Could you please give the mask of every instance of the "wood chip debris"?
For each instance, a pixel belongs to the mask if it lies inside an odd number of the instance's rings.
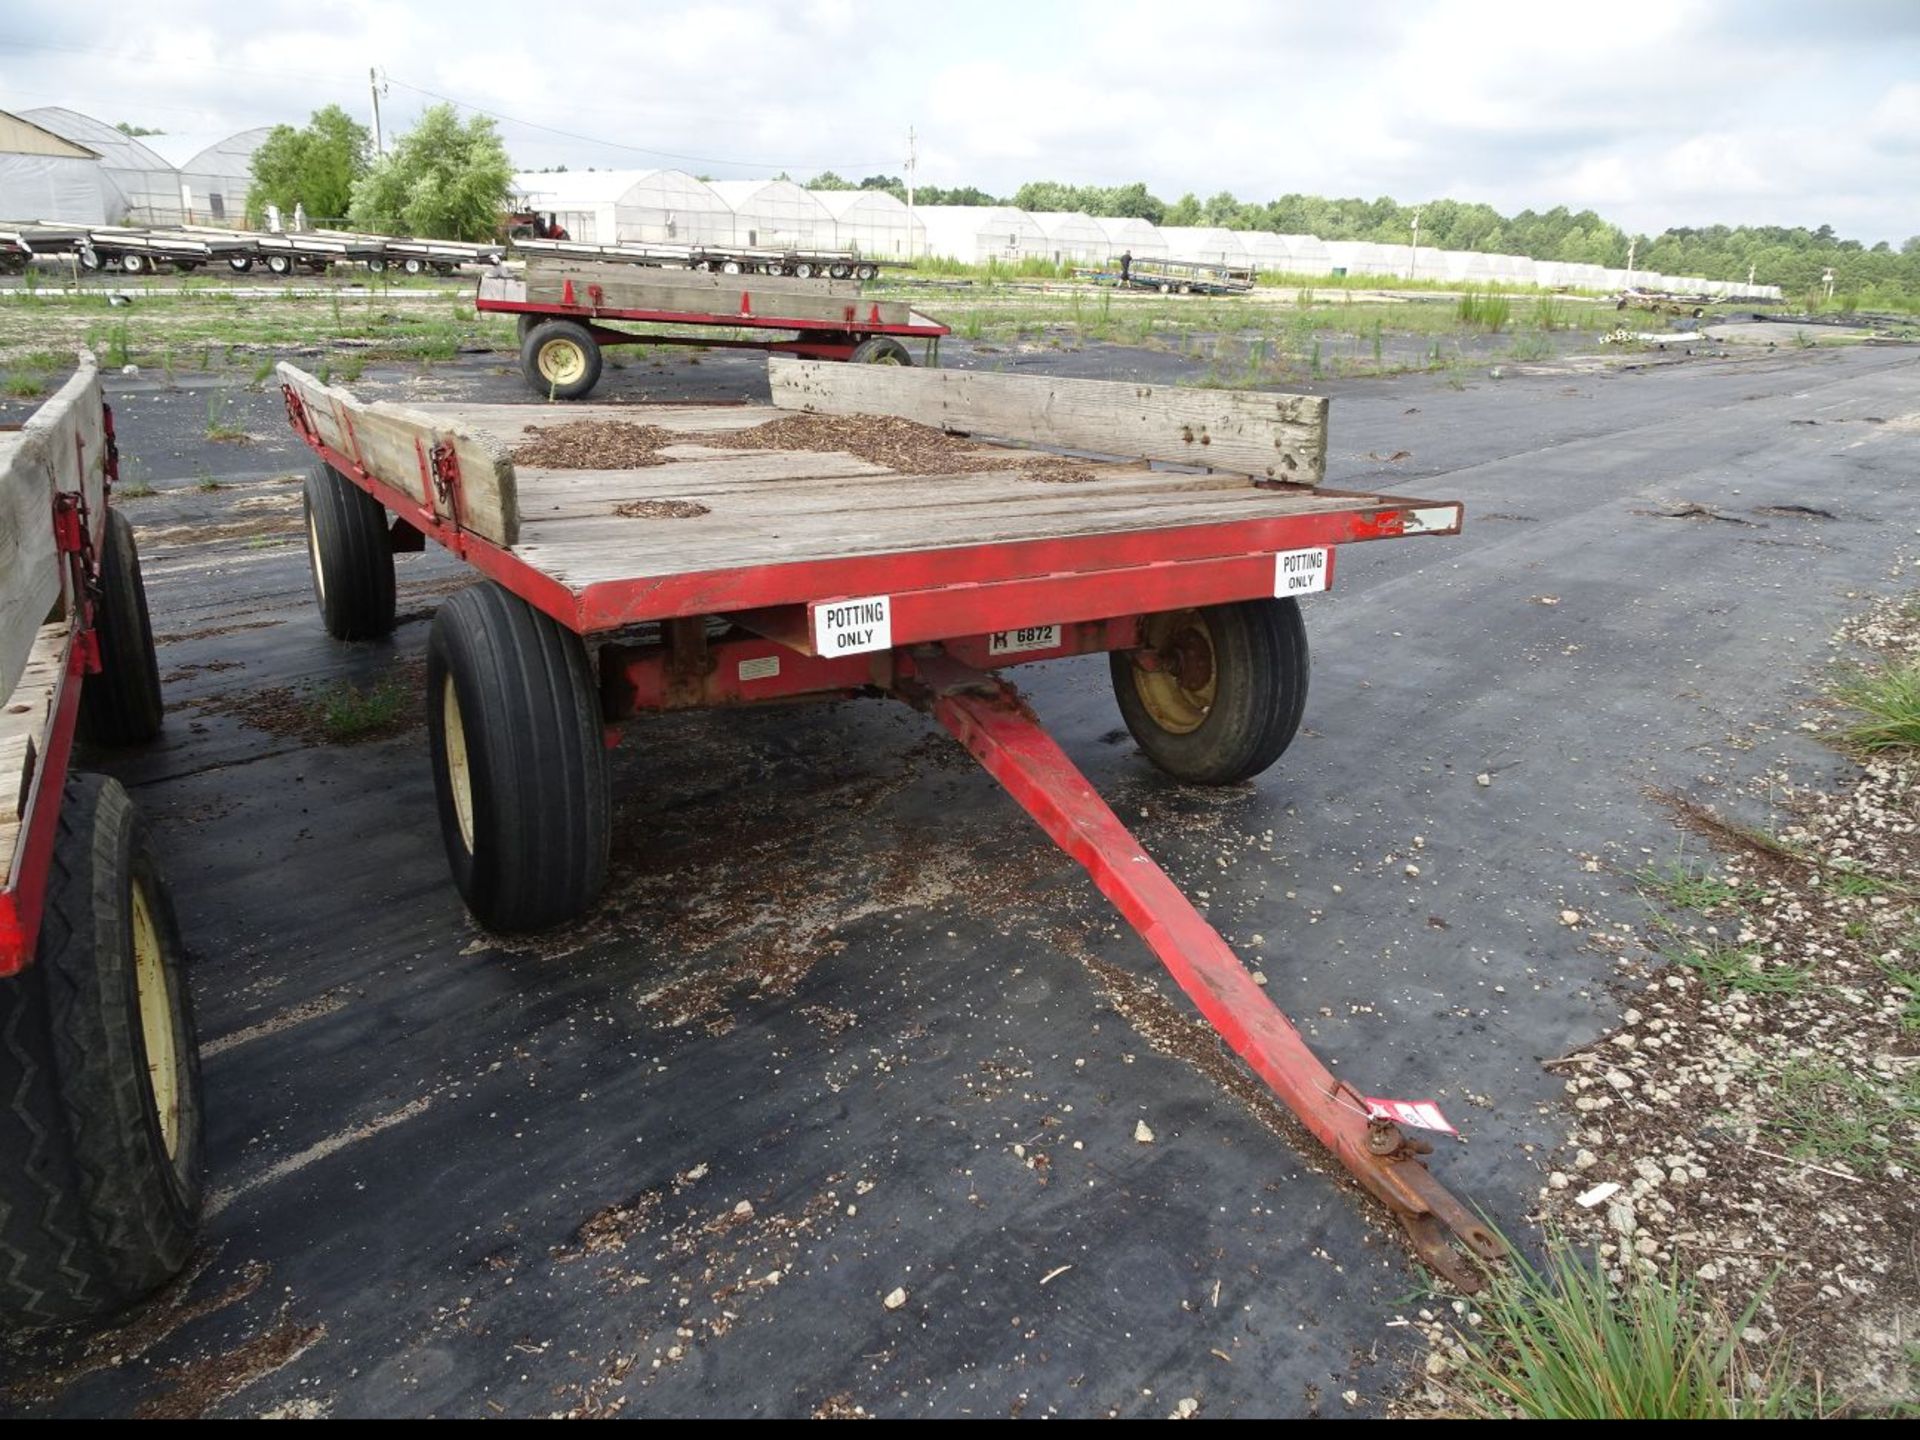
[[[1073,1269],[1073,1265],[1067,1264],[1058,1267],[1050,1271],[1040,1279],[1039,1285],[1043,1287],[1053,1280]]]
[[[626,502],[615,507],[612,514],[625,518],[676,519],[696,518],[711,513],[709,507],[695,501],[680,499],[651,499]]]
[[[750,429],[684,436],[685,441],[718,449],[847,453],[902,474],[947,474],[1012,471],[1027,479],[1051,483],[1074,483],[1093,480],[1096,468],[1088,462],[1042,452],[984,447],[981,443],[902,418],[881,416],[831,416],[795,413]]]
[[[661,427],[623,421],[582,420],[544,426],[527,424],[522,432],[533,437],[510,452],[515,466],[570,470],[600,469],[611,470],[653,467],[667,464],[670,460],[658,453],[662,448],[683,441],[686,437]]]

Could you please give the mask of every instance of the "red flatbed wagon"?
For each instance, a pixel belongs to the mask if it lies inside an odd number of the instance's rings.
[[[532,391],[547,400],[583,399],[599,383],[605,346],[643,343],[755,349],[815,359],[912,366],[908,341],[922,341],[928,361],[937,363],[937,344],[950,328],[900,302],[865,298],[854,281],[718,273],[539,258],[528,260],[524,279],[498,273],[481,278],[474,301],[479,312],[515,315],[522,346],[522,371]],[[671,333],[658,327],[723,328],[748,332],[745,337]]]
[[[1306,698],[1309,659],[1297,596],[1328,589],[1340,545],[1460,531],[1461,505],[1324,489],[1326,400],[970,372],[846,366],[775,356],[768,363],[774,406],[401,406],[366,402],[282,364],[290,423],[321,459],[306,486],[309,550],[326,627],[344,640],[385,634],[394,619],[393,551],[435,540],[488,577],[442,606],[429,639],[427,712],[438,805],[452,874],[474,916],[496,930],[540,929],[590,908],[607,873],[610,800],[606,751],[622,721],[646,712],[862,695],[896,697],[932,715],[968,748],[1115,903],[1214,1027],[1356,1177],[1404,1221],[1422,1258],[1468,1289],[1478,1282],[1446,1232],[1482,1261],[1501,1254],[1495,1237],[1429,1175],[1425,1145],[1321,1063],[1216,932],[1138,845],[996,669],[1029,661],[1106,651],[1123,719],[1152,761],[1187,783],[1233,784],[1272,765],[1296,733]],[[577,420],[631,422],[624,469],[547,469],[533,462]]]
[[[76,374],[21,425],[0,427],[0,790],[8,799],[0,809],[0,1324],[36,1326],[90,1319],[147,1293],[171,1277],[191,1254],[205,1182],[198,1067],[180,938],[154,846],[126,791],[113,780],[80,774],[71,764],[76,737],[100,746],[153,739],[163,723],[160,682],[132,527],[109,503],[117,466],[114,432],[93,357],[82,353]]]

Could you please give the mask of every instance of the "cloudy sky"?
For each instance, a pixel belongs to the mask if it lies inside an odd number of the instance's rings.
[[[366,118],[370,65],[387,75],[386,124],[402,128],[436,94],[494,113],[518,166],[677,166],[726,179],[831,168],[851,177],[902,170],[910,124],[918,131],[921,180],[1009,191],[1028,178],[1111,184],[1140,178],[1169,199],[1188,189],[1262,200],[1284,192],[1479,200],[1501,208],[1591,207],[1636,231],[1714,222],[1822,225],[1870,243],[1920,234],[1920,0],[1666,0],[1634,6],[1478,0],[1349,0],[1337,5],[1277,1],[979,0],[937,7],[836,0],[530,6],[523,0],[424,4],[411,0],[170,0],[160,5],[98,0],[84,7],[13,4],[0,13],[0,109],[55,105],[210,139],[250,125],[294,121],[332,100]]]

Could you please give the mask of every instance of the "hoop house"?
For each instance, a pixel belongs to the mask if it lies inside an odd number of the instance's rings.
[[[44,107],[20,112],[19,117],[99,155],[103,179],[109,184],[105,205],[109,222],[166,227],[184,222],[177,172],[165,159],[139,141],[94,118],[59,107]]]
[[[926,229],[916,215],[910,215],[904,203],[886,191],[873,190],[811,191],[834,219],[834,248],[856,251],[859,255],[903,261],[927,253]]]
[[[101,225],[107,222],[107,199],[116,193],[103,174],[99,156],[86,147],[20,117],[0,111],[0,217],[18,221],[37,220],[75,224]]]
[[[1293,250],[1287,238],[1273,232],[1259,231],[1239,232],[1239,238],[1247,253],[1248,259],[1257,272],[1264,274],[1302,273],[1294,260]]]
[[[1328,252],[1330,271],[1343,270],[1349,276],[1389,277],[1403,275],[1407,267],[1407,256],[1404,248],[1391,247],[1368,241],[1334,241],[1322,242]]]
[[[1473,284],[1491,283],[1495,277],[1493,266],[1488,256],[1478,252],[1436,251],[1442,277],[1450,281]]]
[[[1047,258],[1051,250],[1045,232],[1024,212],[1010,207],[988,206],[930,206],[917,208],[916,213],[925,225],[929,254],[977,264]]]
[[[1165,259],[1168,253],[1166,241],[1158,227],[1139,217],[1093,217],[1105,235],[1110,259],[1129,252],[1135,259]]]
[[[836,248],[835,218],[817,196],[789,180],[711,182],[710,188],[729,208],[733,217],[733,242],[736,246],[776,249],[829,250]]]
[[[638,243],[685,245],[731,245],[733,238],[733,211],[707,184],[677,170],[548,172],[516,175],[513,190],[530,209],[553,214],[575,239],[591,244]]]
[[[255,152],[272,132],[272,126],[247,129],[209,143],[199,143],[192,137],[160,137],[154,146],[177,165],[179,197],[187,223],[205,225],[241,225],[245,219],[247,193],[251,185],[251,164]],[[314,219],[337,220],[344,217],[318,217]]]
[[[1091,217],[1082,212],[1029,212],[1031,218],[1045,234],[1049,247],[1048,256],[1056,263],[1104,263],[1109,256],[1109,244],[1105,230]]]
[[[1334,267],[1331,253],[1326,243],[1312,235],[1284,234],[1278,237],[1288,248],[1292,256],[1292,268],[1295,273],[1310,276],[1330,276]]]
[[[1167,245],[1166,259],[1240,267],[1248,266],[1253,262],[1238,233],[1219,227],[1162,227],[1160,233]]]

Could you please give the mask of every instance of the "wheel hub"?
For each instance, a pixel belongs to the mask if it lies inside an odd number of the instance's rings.
[[[538,355],[538,368],[543,378],[553,385],[566,385],[578,380],[586,371],[586,355],[576,343],[567,339],[555,339],[541,346]]]
[[[1189,734],[1204,724],[1217,698],[1217,668],[1211,631],[1199,611],[1190,610],[1154,617],[1144,652],[1136,655],[1132,678],[1142,704],[1158,727],[1172,734]]]
[[[181,1135],[181,1088],[173,1001],[160,940],[144,885],[137,878],[132,885],[131,935],[140,1023],[154,1112],[168,1159],[177,1159]]]

